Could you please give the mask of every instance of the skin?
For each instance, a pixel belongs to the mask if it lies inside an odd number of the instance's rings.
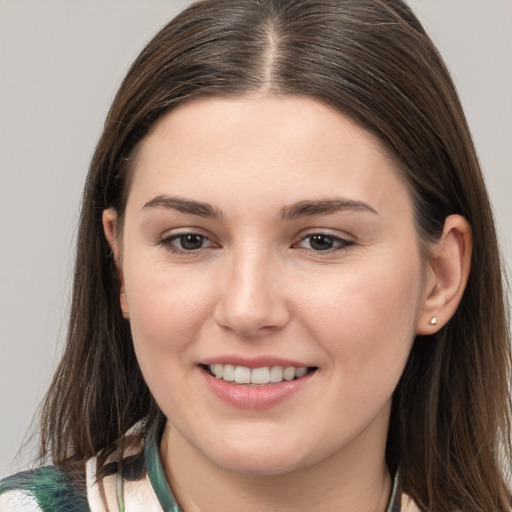
[[[123,225],[118,227],[115,210],[104,211],[104,230],[117,258],[122,287],[121,308],[130,321],[138,360],[150,390],[169,421],[160,447],[166,473],[177,498],[186,511],[257,510],[316,510],[385,511],[391,484],[384,457],[391,398],[407,360],[416,333],[429,334],[442,327],[458,305],[469,270],[470,230],[462,217],[448,217],[444,233],[427,263],[421,259],[409,190],[378,140],[344,115],[312,98],[262,95],[236,99],[218,98],[199,99],[182,105],[164,116],[147,136],[137,155]],[[228,354],[251,358],[259,356],[290,358],[317,369],[301,390],[283,402],[263,410],[240,409],[218,400],[206,385],[201,361]],[[301,201],[350,200],[359,205],[291,218],[282,214]],[[217,216],[185,213],[162,203],[162,196],[207,203]],[[205,238],[200,248],[183,252],[178,234],[197,233]],[[314,234],[323,234],[334,247],[324,252],[312,244]],[[433,315],[439,317],[436,327],[428,324]]]

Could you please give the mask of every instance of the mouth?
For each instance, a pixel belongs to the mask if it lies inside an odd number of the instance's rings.
[[[265,386],[298,380],[316,371],[317,367],[267,366],[255,368],[251,368],[229,364],[212,364],[210,365],[201,365],[204,370],[211,376],[217,379],[234,384],[248,386]]]

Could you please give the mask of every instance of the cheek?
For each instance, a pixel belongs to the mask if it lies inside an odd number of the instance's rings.
[[[194,400],[188,391],[193,385],[194,374],[189,370],[195,366],[189,347],[194,341],[200,338],[211,309],[210,291],[201,283],[185,272],[174,269],[168,265],[150,264],[145,265],[139,260],[136,265],[131,265],[129,261],[125,263],[125,286],[130,315],[130,323],[135,351],[139,365],[148,387],[167,417],[171,417],[178,411],[186,410],[191,416],[196,407]]]
[[[418,259],[404,259],[392,254],[387,257],[378,258],[374,264],[343,267],[316,284],[314,294],[309,293],[309,300],[303,303],[301,316],[308,319],[307,327],[329,357],[339,379],[350,378],[365,386],[378,388],[386,378],[396,385],[406,361],[415,335],[416,323],[421,302],[421,266]]]
[[[145,360],[152,360],[158,365],[160,358],[172,359],[181,353],[191,341],[197,338],[212,308],[211,292],[204,283],[209,281],[202,280],[198,275],[190,275],[185,271],[173,268],[166,264],[146,265],[139,263],[130,266],[130,262],[125,263],[125,286],[130,316],[130,322],[134,344],[142,367]]]

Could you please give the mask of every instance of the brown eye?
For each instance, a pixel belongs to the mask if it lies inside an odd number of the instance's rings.
[[[318,252],[327,251],[334,251],[346,248],[353,244],[352,242],[335,236],[321,233],[316,233],[305,236],[297,245],[301,248],[308,249]]]
[[[173,241],[179,241],[180,249],[191,251],[199,249],[203,247],[205,237],[201,235],[197,234],[183,234],[185,235],[180,235]]]
[[[334,242],[332,238],[328,236],[319,234],[320,235],[314,235],[310,236],[310,245],[313,250],[322,251],[332,249]]]
[[[159,244],[173,253],[180,254],[189,253],[214,246],[214,245],[206,236],[196,233],[181,233],[169,236],[159,241]]]

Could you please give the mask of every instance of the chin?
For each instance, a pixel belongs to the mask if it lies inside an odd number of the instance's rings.
[[[300,462],[296,461],[277,459],[272,455],[263,457],[260,455],[251,456],[247,455],[244,460],[236,459],[228,459],[224,458],[213,462],[229,472],[251,476],[258,476],[262,477],[286,474],[302,468]]]
[[[216,465],[228,471],[249,476],[268,476],[284,474],[292,472],[301,469],[310,465],[304,454],[298,452],[297,448],[289,447],[284,447],[278,443],[272,443],[271,445],[251,444],[246,442],[240,446],[224,446],[210,453],[205,453],[210,460]]]

